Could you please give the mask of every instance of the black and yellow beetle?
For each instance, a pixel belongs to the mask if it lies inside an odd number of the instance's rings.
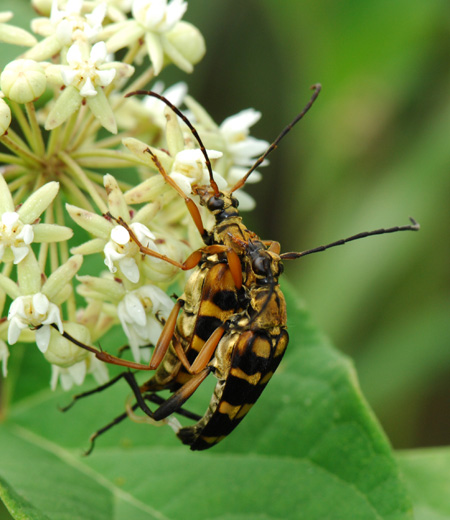
[[[205,246],[191,254],[183,264],[142,246],[123,220],[119,218],[118,223],[126,227],[143,254],[154,256],[171,263],[184,270],[195,269],[187,282],[184,293],[177,301],[165,325],[148,366],[124,360],[80,343],[66,333],[64,335],[80,346],[93,352],[102,361],[142,370],[155,370],[154,375],[140,387],[131,372],[124,372],[106,384],[74,397],[73,403],[80,398],[105,389],[122,378],[126,379],[137,399],[132,409],[140,408],[153,420],[162,421],[174,413],[196,420],[196,424],[177,429],[177,436],[193,450],[203,450],[217,444],[235,428],[255,403],[281,361],[288,343],[286,305],[278,280],[283,270],[282,260],[294,259],[368,236],[407,230],[419,230],[419,225],[412,219],[410,225],[366,232],[300,253],[280,253],[280,245],[273,241],[263,241],[245,226],[238,210],[238,203],[233,193],[244,185],[248,177],[310,108],[319,94],[321,88],[318,84],[313,86],[314,93],[302,112],[281,133],[241,180],[228,191],[220,191],[214,179],[211,164],[203,144],[196,130],[183,114],[165,98],[156,93],[145,91],[133,92],[128,95],[143,94],[153,96],[164,102],[188,125],[199,144],[209,171],[209,185],[193,187],[193,193],[199,195],[200,201],[214,216],[215,224],[209,231],[204,228],[199,210],[192,199],[186,195],[166,173],[154,154],[147,150],[162,176],[183,198],[204,242]],[[182,408],[184,404],[211,372],[218,379],[207,410],[202,417]],[[130,410],[91,436],[91,450],[96,437],[131,414]],[[157,393],[169,389],[173,394],[165,400]],[[159,405],[154,411],[149,408],[147,401]]]

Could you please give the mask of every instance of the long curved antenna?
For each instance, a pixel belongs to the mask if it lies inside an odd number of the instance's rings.
[[[337,246],[342,245],[348,242],[370,236],[392,233],[400,231],[418,231],[420,227],[419,223],[410,216],[411,225],[400,226],[384,229],[380,229],[368,232],[363,232],[344,239],[339,240],[329,244],[301,252],[292,252],[284,253],[279,256],[283,259],[295,259],[314,253],[322,251]]]
[[[309,110],[317,98],[321,90],[321,84],[318,83],[310,87],[314,92],[310,100],[304,108],[289,125],[287,125],[275,140],[269,147],[256,161],[249,171],[245,175],[245,176],[236,183],[233,187],[230,192],[231,193],[239,189],[243,186],[250,175],[263,161],[271,152],[277,148],[278,144],[283,138],[293,127],[298,121],[300,121]]]
[[[145,95],[157,98],[163,102],[173,110],[184,122],[188,126],[198,143],[201,151],[205,159],[205,162],[209,173],[210,185],[213,189],[216,196],[218,196],[220,193],[218,186],[214,179],[213,174],[211,163],[205,147],[196,129],[184,114],[174,105],[165,97],[153,91],[141,90],[136,91],[130,92],[125,95],[125,99],[126,98],[136,95]]]

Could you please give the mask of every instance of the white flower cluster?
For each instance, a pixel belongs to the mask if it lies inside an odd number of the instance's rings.
[[[112,327],[121,325],[135,360],[149,359],[150,350],[141,348],[155,344],[174,304],[166,292],[182,291],[185,278],[178,266],[202,242],[188,214],[183,198],[167,185],[147,150],[154,154],[164,171],[190,197],[194,186],[210,183],[204,157],[187,125],[159,100],[152,97],[125,97],[126,93],[147,87],[164,96],[178,107],[183,107],[205,143],[218,187],[225,190],[234,185],[267,147],[267,142],[250,137],[250,127],[258,121],[261,113],[249,108],[217,125],[197,101],[188,96],[186,83],[178,83],[165,90],[162,81],[151,82],[171,63],[189,74],[206,53],[203,37],[193,25],[182,20],[188,6],[185,0],[124,0],[120,1],[56,0],[32,0],[40,16],[31,22],[32,33],[10,24],[11,13],[0,13],[0,43],[20,43],[28,48],[20,57],[4,66],[0,78],[0,141],[3,147],[0,181],[0,280],[0,360],[5,377],[10,346],[19,341],[35,343],[52,367],[51,385],[54,389],[59,381],[64,389],[80,384],[89,372],[101,383],[108,379],[106,367],[92,352],[78,347],[70,338],[89,346],[100,340]],[[98,255],[102,260],[94,273],[90,266],[89,274],[79,274],[85,255]],[[249,195],[238,192],[242,209],[251,209],[255,203]],[[151,65],[137,76],[134,66],[148,59]],[[153,253],[143,255],[135,239]],[[74,293],[85,299],[84,305],[79,305]],[[68,245],[75,232],[77,246]],[[97,170],[106,170],[112,173],[101,176]],[[248,182],[259,180],[256,171]],[[68,228],[67,213],[74,225]],[[80,227],[91,236],[87,240]]]

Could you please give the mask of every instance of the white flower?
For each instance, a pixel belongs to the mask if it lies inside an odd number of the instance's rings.
[[[8,343],[11,345],[16,343],[22,330],[28,327],[38,328],[35,332],[36,342],[38,347],[43,353],[47,350],[50,340],[51,324],[56,324],[61,335],[64,331],[59,309],[55,304],[50,302],[47,297],[43,293],[39,292],[35,294],[26,296],[20,296],[14,300],[11,304],[8,315],[8,321],[10,321],[8,332]]]
[[[165,0],[134,0],[132,10],[133,18],[110,26],[105,32],[106,42],[108,52],[115,52],[124,47],[131,47],[144,39],[146,51],[152,62],[155,75],[160,73],[164,64],[164,58],[167,57],[182,70],[188,73],[192,72],[194,64],[202,58],[205,52],[203,39],[199,32],[190,24],[180,21],[187,8],[187,3],[182,0],[173,0],[169,3]]]
[[[161,318],[167,319],[173,306],[173,302],[167,294],[159,288],[153,285],[146,285],[138,289],[127,293],[118,306],[118,315],[124,331],[128,338],[131,350],[136,361],[140,361],[140,346],[150,345],[155,345],[161,334],[163,327],[161,322]]]
[[[118,225],[111,230],[110,239],[104,247],[105,262],[111,273],[115,273],[117,269],[114,264],[117,262],[121,271],[127,279],[134,283],[138,283],[140,276],[139,269],[135,258],[139,253],[139,249],[135,242],[132,240],[128,231],[125,227]],[[142,245],[158,252],[155,242],[154,244],[155,237],[147,227],[140,223],[130,223],[130,227]]]
[[[232,163],[237,166],[250,167],[254,164],[256,158],[266,151],[269,145],[267,141],[262,140],[249,136],[249,128],[255,124],[261,117],[261,113],[251,108],[242,111],[225,119],[220,126],[219,130],[226,143],[227,151],[232,157]]]
[[[102,2],[89,14],[81,14],[83,6],[82,0],[68,0],[63,9],[58,9],[58,0],[53,0],[50,18],[44,17],[32,20],[32,31],[46,37],[24,54],[25,57],[41,61],[47,60],[59,54],[63,48],[71,45],[74,41],[85,42],[92,42],[97,39],[99,32],[102,28],[102,24],[106,11],[106,3]]]
[[[135,68],[125,63],[107,61],[107,54],[105,42],[97,42],[92,48],[85,42],[76,42],[69,49],[66,56],[68,65],[60,65],[48,64],[45,69],[49,82],[57,84],[63,83],[66,87],[56,100],[47,116],[45,127],[49,131],[62,124],[75,112],[79,109],[82,103],[86,103],[93,114],[98,120],[102,126],[112,133],[117,133],[117,126],[112,108],[103,87],[110,85],[116,76],[120,78],[126,78],[132,75]]]
[[[96,37],[102,27],[102,23],[106,12],[106,4],[103,2],[94,9],[91,14],[81,15],[83,4],[82,0],[68,0],[63,10],[58,8],[58,0],[53,0],[51,12],[49,20],[43,19],[38,19],[33,22],[33,29],[40,34],[47,36],[55,33],[62,45],[69,45],[76,39],[84,39],[87,41],[93,41]]]
[[[170,175],[186,195],[190,195],[192,190],[191,186],[194,184],[201,185],[209,184],[209,175],[203,154],[200,149],[188,149],[180,151],[176,154]],[[215,181],[220,189],[224,189],[228,184],[223,177],[216,172],[213,172]],[[222,152],[211,150],[206,150],[210,160],[222,157]]]
[[[96,358],[94,354],[89,352],[84,360],[67,367],[62,367],[58,365],[52,364],[52,372],[50,384],[52,390],[55,390],[59,380],[64,391],[70,390],[74,384],[80,386],[84,381],[86,374],[92,374],[98,385],[106,383],[109,379],[108,371],[105,363],[102,362]]]
[[[2,363],[2,373],[3,377],[7,377],[7,361],[9,356],[9,352],[8,348],[6,344],[3,340],[0,339],[0,363]]]
[[[33,229],[30,224],[24,224],[20,221],[18,213],[8,211],[1,214],[0,233],[0,260],[2,260],[7,247],[10,247],[14,257],[14,264],[18,263],[29,253],[29,245],[33,242],[34,236]]]
[[[14,202],[4,177],[0,174],[0,260],[7,262],[14,260],[14,264],[18,264],[26,257],[30,250],[30,243],[35,242],[53,242],[67,240],[73,235],[72,230],[63,226],[44,224],[38,222],[39,217],[48,207],[57,195],[59,188],[59,183],[53,181],[46,184],[29,196],[16,212]]]
[[[65,368],[52,364],[52,374],[50,384],[52,390],[55,390],[59,379],[63,390],[66,391],[70,390],[75,383],[78,386],[82,384],[84,381],[86,373],[86,364],[85,360]]]
[[[187,9],[187,3],[182,0],[172,0],[168,5],[167,0],[134,0],[132,8],[132,15],[146,30],[161,33],[167,32],[174,27],[176,23],[180,21]]]
[[[107,55],[106,46],[104,42],[98,42],[91,49],[89,58],[85,59],[78,43],[74,43],[69,49],[67,53],[67,61],[70,67],[65,67],[61,69],[61,74],[63,81],[66,86],[73,85],[78,89],[82,97],[92,96],[96,96],[98,92],[98,88],[109,85],[113,80],[117,71],[113,68],[101,69],[101,66],[105,63]]]

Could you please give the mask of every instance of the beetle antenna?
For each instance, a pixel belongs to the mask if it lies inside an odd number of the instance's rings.
[[[290,252],[281,254],[280,257],[286,260],[295,259],[314,253],[322,251],[337,246],[342,245],[348,242],[363,238],[370,236],[378,235],[403,231],[418,231],[420,227],[419,223],[410,217],[411,225],[400,226],[384,229],[380,229],[368,232],[363,232],[344,239],[339,240],[329,244],[301,252]]]
[[[136,95],[145,95],[157,98],[166,104],[177,115],[182,119],[184,123],[188,126],[198,143],[201,151],[205,159],[206,166],[208,170],[209,174],[210,185],[213,189],[216,196],[220,194],[218,186],[214,179],[213,174],[211,163],[205,147],[196,129],[185,115],[173,104],[169,100],[163,96],[153,91],[141,90],[130,92],[125,95],[125,98],[130,97]]]
[[[302,119],[312,106],[319,94],[321,90],[321,84],[317,83],[310,87],[314,92],[310,100],[304,108],[295,118],[291,123],[286,126],[272,144],[268,148],[256,161],[244,177],[239,180],[233,187],[230,192],[231,193],[239,189],[243,186],[250,175],[264,160],[271,152],[277,148],[278,144],[284,137],[293,127],[296,123]]]

